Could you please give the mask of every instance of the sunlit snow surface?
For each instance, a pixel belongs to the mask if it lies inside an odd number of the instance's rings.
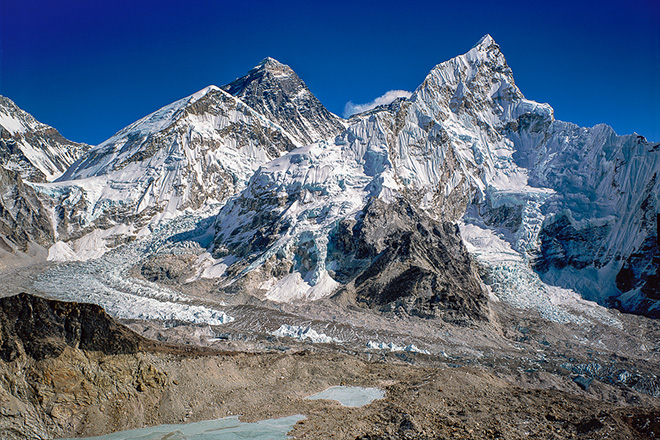
[[[234,320],[222,311],[193,304],[190,298],[173,290],[142,279],[128,276],[129,269],[143,259],[163,249],[174,250],[194,246],[194,242],[188,241],[204,224],[200,215],[184,214],[171,221],[163,223],[146,236],[131,243],[126,244],[106,253],[97,259],[58,265],[45,272],[34,284],[35,289],[60,300],[95,303],[105,308],[110,315],[124,319],[178,320],[194,323],[204,323],[212,325],[219,325]]]
[[[288,433],[298,421],[305,419],[303,415],[294,415],[282,418],[265,420],[254,423],[243,423],[238,420],[238,416],[234,416],[220,419],[187,424],[173,425],[163,425],[146,428],[130,430],[92,438],[98,440],[221,440],[253,439],[274,440],[286,439]]]
[[[308,397],[309,400],[317,400],[321,399],[338,401],[342,405],[348,407],[362,407],[374,401],[385,397],[385,393],[381,390],[377,388],[354,387],[346,386],[333,386],[321,392]]]

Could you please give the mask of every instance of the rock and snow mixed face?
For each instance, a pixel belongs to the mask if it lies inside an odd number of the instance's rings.
[[[53,128],[36,120],[33,116],[22,110],[10,99],[0,96],[0,165],[7,169],[18,172],[23,180],[33,182],[41,182],[52,181],[58,177],[73,163],[89,149],[88,145],[70,141],[64,138]]]
[[[154,224],[189,210],[198,210],[210,204],[221,203],[244,188],[246,183],[259,167],[306,142],[330,136],[344,128],[342,122],[323,107],[291,69],[271,59],[267,59],[244,77],[225,87],[236,96],[214,86],[210,86],[188,97],[162,108],[125,128],[81,158],[55,183],[35,187],[51,207],[57,238],[66,241],[76,240],[100,229],[110,231],[101,235],[112,237],[127,233],[138,233],[147,224]],[[266,103],[265,96],[275,101]]]
[[[79,184],[86,190],[89,204],[94,206],[89,213],[92,220],[97,216],[102,205],[120,204],[129,205],[129,214],[139,214],[148,209],[171,213],[189,208],[196,209],[210,201],[223,201],[242,187],[258,166],[277,157],[283,152],[295,148],[292,139],[281,128],[217,87],[211,86],[163,108],[127,127],[91,151],[80,161],[70,168],[60,180],[60,187]]]
[[[283,127],[296,141],[300,145],[305,145],[332,137],[343,131],[344,125],[341,119],[327,110],[311,92],[305,84],[290,67],[269,57],[262,61],[244,76],[221,88],[240,99],[256,111]]]
[[[554,119],[552,107],[525,99],[513,80],[513,75],[497,44],[487,35],[470,52],[436,66],[410,98],[350,118],[347,128],[333,140],[317,143],[294,151],[261,168],[250,181],[248,188],[222,210],[216,222],[215,256],[232,262],[223,274],[231,285],[242,284],[237,280],[250,279],[249,285],[263,290],[266,297],[274,300],[313,299],[330,294],[338,288],[328,249],[332,229],[343,219],[358,217],[373,196],[388,202],[404,198],[437,219],[458,220],[492,230],[516,251],[525,265],[534,265],[546,281],[573,288],[600,302],[621,293],[615,286],[631,285],[638,292],[655,281],[656,232],[658,147],[635,136],[616,136],[609,127],[580,128]],[[652,312],[655,302],[639,308],[637,298],[622,305],[634,311]],[[624,269],[642,260],[643,268]]]
[[[225,275],[231,279],[246,277],[250,284],[266,292],[266,298],[283,301],[295,299],[316,299],[327,296],[339,286],[329,275],[325,267],[328,235],[338,219],[357,214],[362,208],[366,199],[371,195],[378,196],[381,188],[380,176],[368,172],[370,162],[364,162],[370,149],[366,148],[359,152],[350,147],[359,144],[356,137],[349,147],[343,144],[343,140],[317,143],[297,149],[263,166],[254,174],[245,190],[223,207],[217,219],[214,254],[216,258],[230,258],[233,263]]]
[[[317,143],[297,149],[259,169],[243,192],[222,209],[216,224],[215,254],[217,258],[230,257],[233,264],[226,276],[242,277],[265,265],[268,275],[257,277],[269,299],[314,298],[328,295],[337,287],[335,279],[328,280],[326,265],[328,236],[339,220],[349,217],[357,218],[371,198],[376,197],[388,202],[404,197],[414,200],[438,218],[454,219],[461,216],[477,190],[483,190],[492,178],[483,174],[495,170],[494,159],[485,163],[474,156],[491,156],[490,141],[506,144],[499,132],[510,120],[525,109],[539,109],[539,113],[551,115],[551,109],[525,100],[517,89],[497,45],[488,36],[467,54],[437,66],[410,98],[351,118],[346,129],[332,140]],[[450,108],[456,101],[456,90],[461,90],[461,103]],[[510,160],[511,148],[507,149],[504,160]],[[282,297],[281,291],[289,292],[287,298]]]
[[[658,280],[660,265],[660,248],[658,244],[658,214],[660,210],[660,144],[654,144],[637,135],[618,136],[606,125],[584,128],[555,120],[541,132],[534,122],[512,129],[509,134],[516,146],[516,160],[523,166],[528,166],[531,185],[553,189],[555,193],[540,207],[545,218],[532,254],[535,267],[546,282],[577,290],[587,298],[601,302],[610,301],[626,310],[641,312],[654,316],[660,316],[660,284]]]
[[[64,139],[54,128],[37,121],[34,117],[22,110],[7,98],[0,96],[0,267],[24,264],[34,258],[41,258],[45,251],[41,246],[49,247],[54,238],[54,230],[50,213],[30,183],[51,181],[58,177],[90,147]]]
[[[210,86],[197,93],[163,108],[129,126],[92,150],[83,158],[77,162],[55,183],[34,186],[51,204],[59,240],[77,239],[98,229],[107,230],[120,227],[127,233],[126,224],[138,231],[147,224],[154,224],[188,210],[197,210],[211,203],[221,203],[244,187],[245,183],[259,166],[294,148],[294,141],[283,129],[256,112],[239,100],[216,87]]]

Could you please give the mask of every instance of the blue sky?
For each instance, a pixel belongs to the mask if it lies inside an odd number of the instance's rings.
[[[587,126],[607,122],[620,134],[637,132],[657,142],[660,138],[660,0],[531,2],[527,1],[350,1],[219,1],[201,0],[177,1],[3,0],[0,4],[0,92],[41,121],[51,125],[71,140],[97,144],[142,116],[211,84],[223,85],[240,76],[268,55],[290,65],[329,110],[341,115],[347,102],[366,103],[392,89],[414,90],[434,65],[467,51],[488,32],[502,48],[521,90],[529,99],[552,104],[557,118]]]

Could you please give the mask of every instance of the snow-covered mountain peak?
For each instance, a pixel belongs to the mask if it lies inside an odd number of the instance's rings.
[[[639,136],[618,136],[606,125],[585,128],[555,120],[551,106],[526,99],[517,86],[503,53],[489,34],[467,52],[435,66],[411,97],[343,120],[328,112],[289,66],[267,57],[244,76],[223,87],[210,86],[162,108],[123,129],[77,162],[60,182],[30,186],[45,200],[54,239],[64,241],[57,249],[79,253],[76,243],[92,235],[116,247],[115,236],[141,236],[146,226],[215,204],[224,204],[216,218],[212,254],[199,277],[223,277],[222,285],[233,291],[258,291],[270,300],[313,299],[329,296],[372,262],[384,237],[395,239],[419,219],[439,223],[461,221],[474,233],[472,244],[491,234],[507,245],[527,272],[533,264],[546,282],[577,289],[591,299],[617,298],[630,310],[660,310],[660,302],[639,303],[659,295],[657,225],[660,164],[658,149]],[[391,213],[401,227],[378,221],[369,226],[385,234],[358,234],[369,213]],[[23,129],[19,120],[1,134],[6,137]],[[501,263],[484,260],[496,276]],[[406,205],[415,208],[407,214],[391,207]],[[371,244],[362,250],[362,238]],[[34,218],[44,218],[34,209]],[[355,242],[343,239],[352,234]]]
[[[479,85],[480,82],[483,87],[479,91],[492,94],[498,90],[505,92],[512,97],[523,98],[522,92],[516,87],[512,72],[500,48],[490,35],[486,35],[466,53],[439,64],[434,67],[427,78],[427,80],[435,78],[438,85],[445,84],[454,87],[467,87],[473,89],[472,85]],[[419,88],[423,88],[427,82],[426,79]]]
[[[527,181],[523,171],[518,169],[512,158],[513,146],[502,134],[507,125],[517,125],[521,116],[542,125],[553,121],[553,110],[549,105],[527,100],[516,86],[511,71],[498,45],[490,37],[485,37],[467,53],[436,65],[409,99],[402,104],[397,116],[397,152],[394,163],[401,181],[415,193],[422,196],[421,204],[443,218],[456,219],[462,216],[466,205],[475,197],[483,200],[490,186],[504,190],[525,186]]]
[[[19,108],[13,101],[0,95],[0,165],[19,173],[22,179],[35,182],[51,181],[58,177],[80,156],[90,147],[86,145],[69,141],[63,137],[53,128],[36,120],[33,116]]]
[[[133,232],[138,233],[144,225],[176,216],[189,209],[196,210],[208,204],[222,202],[242,188],[253,173],[263,164],[294,148],[294,139],[284,129],[238,99],[216,86],[210,86],[164,107],[131,124],[97,147],[71,167],[55,185],[41,187],[40,191],[49,196],[52,206],[62,206],[67,213],[62,215],[67,221],[54,220],[58,225],[58,239],[71,240],[96,229],[111,229],[122,224],[137,226]]]
[[[491,48],[492,46],[496,46],[499,51],[499,47],[493,38],[490,34],[486,34],[472,47],[479,48],[485,50]]]
[[[3,96],[0,96],[0,127],[11,135],[22,133],[29,131],[34,131],[41,130],[48,127],[48,126],[37,121],[33,116],[19,108],[12,100]]]
[[[276,75],[295,75],[295,72],[287,65],[282,63],[275,59],[271,57],[266,57],[250,71],[267,71]]]

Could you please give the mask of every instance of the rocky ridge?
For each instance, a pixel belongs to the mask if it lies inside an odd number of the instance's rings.
[[[326,111],[291,68],[268,57],[243,77],[221,88],[212,86],[165,107],[122,130],[74,164],[58,182],[30,185],[50,216],[54,245],[50,249],[51,260],[83,259],[98,256],[106,250],[148,233],[173,218],[204,210],[216,203],[220,209],[213,226],[197,243],[210,253],[187,260],[200,269],[186,271],[185,284],[211,278],[220,292],[239,293],[277,302],[329,298],[361,278],[360,272],[383,257],[407,271],[410,260],[426,261],[415,268],[431,271],[428,291],[436,290],[437,274],[447,271],[441,260],[465,269],[465,249],[453,245],[453,232],[442,236],[451,251],[439,259],[415,231],[449,231],[444,222],[460,222],[462,238],[479,264],[483,281],[506,280],[490,285],[501,299],[512,287],[531,281],[530,299],[561,287],[575,290],[590,300],[655,317],[658,311],[657,174],[660,163],[657,145],[635,135],[617,136],[607,125],[585,128],[555,120],[551,106],[525,99],[499,46],[488,34],[467,53],[435,66],[411,97],[343,120]],[[381,234],[401,253],[409,252],[407,264],[381,247],[378,254],[343,255],[336,251],[338,230],[367,218],[374,201],[411,207],[415,215],[401,216]],[[483,289],[474,270],[462,269],[474,300],[483,297]],[[152,266],[145,274],[159,281],[166,272]],[[361,303],[381,308],[372,298]]]
[[[4,261],[19,253],[25,254],[29,252],[30,246],[47,248],[53,243],[54,233],[50,215],[38,195],[30,185],[24,182],[18,172],[0,167],[0,256],[0,261]]]
[[[313,141],[334,133],[343,127],[339,119],[324,108],[291,69],[271,60],[262,64],[228,88],[236,97],[215,86],[211,86],[161,109],[127,127],[89,152],[54,183],[35,187],[46,205],[57,213],[54,217],[56,239],[62,242],[53,258],[59,259],[84,252],[84,242],[101,240],[109,249],[122,242],[121,236],[136,236],[147,225],[153,225],[189,210],[205,209],[209,205],[221,203],[244,188],[245,184],[258,167],[308,141]],[[269,108],[262,99],[265,94],[274,100]],[[287,108],[294,113],[284,114],[282,108]]]
[[[283,299],[327,297],[341,282],[327,273],[336,264],[328,256],[327,242],[334,222],[358,217],[372,196],[390,203],[402,199],[420,208],[437,221],[463,221],[487,234],[496,233],[527,265],[535,268],[546,283],[576,290],[589,299],[638,313],[657,315],[657,221],[657,173],[660,168],[657,146],[636,135],[618,136],[606,125],[584,128],[555,120],[551,106],[526,99],[517,87],[499,45],[488,35],[467,53],[436,66],[410,98],[351,117],[341,135],[296,150],[261,167],[251,178],[246,189],[222,209],[216,221],[214,256],[230,264],[224,275],[235,288],[237,278],[251,277],[250,287],[264,290],[266,298],[282,300],[281,290],[293,288],[298,292]],[[488,270],[498,270],[502,267],[485,262]]]

